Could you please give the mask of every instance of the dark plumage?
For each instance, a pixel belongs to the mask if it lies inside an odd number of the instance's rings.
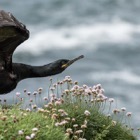
[[[8,93],[9,92],[16,88],[17,85],[19,81],[20,81],[27,78],[40,77],[44,77],[53,75],[58,74],[65,70],[71,64],[79,59],[83,58],[83,55],[80,56],[72,60],[61,59],[49,64],[42,66],[32,66],[24,64],[18,63],[12,63],[12,57],[13,53],[17,47],[19,45],[23,42],[29,38],[29,32],[24,25],[17,20],[11,13],[1,10],[0,13],[0,94]]]

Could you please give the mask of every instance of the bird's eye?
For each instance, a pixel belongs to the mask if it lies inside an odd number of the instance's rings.
[[[66,64],[66,62],[64,61],[62,61],[62,65]]]

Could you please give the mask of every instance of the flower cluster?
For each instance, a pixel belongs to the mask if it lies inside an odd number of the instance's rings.
[[[95,111],[97,111],[102,114],[104,113],[106,117],[106,119],[110,121],[110,125],[108,126],[114,127],[118,125],[119,118],[121,122],[126,121],[126,117],[128,120],[128,124],[131,128],[130,124],[130,120],[132,113],[130,112],[126,112],[126,108],[124,106],[120,109],[116,108],[112,110],[112,106],[115,101],[113,98],[109,98],[105,95],[105,91],[102,87],[101,84],[93,85],[95,86],[90,87],[86,85],[79,86],[77,81],[73,81],[70,76],[66,76],[62,81],[58,81],[57,83],[52,84],[52,79],[50,79],[51,83],[48,94],[43,97],[43,90],[44,89],[40,88],[33,92],[28,92],[25,88],[24,93],[24,94],[28,99],[28,104],[25,109],[21,109],[21,111],[20,116],[25,117],[27,117],[30,113],[35,112],[39,113],[40,115],[41,113],[44,118],[44,122],[47,118],[48,119],[52,120],[54,122],[53,126],[59,128],[63,127],[65,130],[65,135],[69,138],[74,139],[85,140],[85,135],[86,131],[88,128],[90,119],[91,119]],[[25,134],[26,130],[21,129],[17,132],[20,137],[24,137],[24,139],[28,140],[32,139],[36,139],[37,136],[40,128],[35,127],[31,129],[31,133],[26,133]],[[8,115],[4,112],[8,110],[4,110],[0,112],[0,120],[4,122],[8,121]],[[23,101],[22,94],[18,91],[16,94],[16,103],[21,102]],[[13,123],[16,123],[20,121],[19,117],[15,115],[11,115],[10,118],[12,119]],[[70,111],[67,109],[69,109],[69,105],[72,107]],[[76,115],[79,110],[81,114]],[[5,98],[4,103],[7,103],[7,100]],[[106,105],[110,109],[106,110]],[[38,105],[42,103],[42,107]],[[81,119],[80,121],[78,120]]]

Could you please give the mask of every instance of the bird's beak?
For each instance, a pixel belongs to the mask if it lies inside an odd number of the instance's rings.
[[[80,56],[68,61],[69,62],[63,65],[62,64],[62,68],[66,68],[72,64],[76,61],[80,59],[84,58],[84,55],[82,55]]]

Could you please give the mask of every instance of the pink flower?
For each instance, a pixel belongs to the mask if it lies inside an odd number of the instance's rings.
[[[33,132],[30,136],[32,140],[34,138],[36,134],[34,133]]]
[[[19,97],[21,93],[20,92],[16,92],[16,96]]]
[[[122,111],[126,111],[126,108],[124,107],[121,108]]]
[[[126,116],[131,117],[132,113],[133,112],[128,112],[127,111]]]
[[[91,113],[87,110],[86,109],[84,113],[86,116],[90,116]]]
[[[107,100],[111,103],[115,101],[114,100],[113,98],[109,98],[109,100]]]
[[[19,130],[18,133],[19,135],[23,135],[24,134],[23,130]]]
[[[31,140],[31,137],[30,136],[26,136],[25,139],[27,140]]]

